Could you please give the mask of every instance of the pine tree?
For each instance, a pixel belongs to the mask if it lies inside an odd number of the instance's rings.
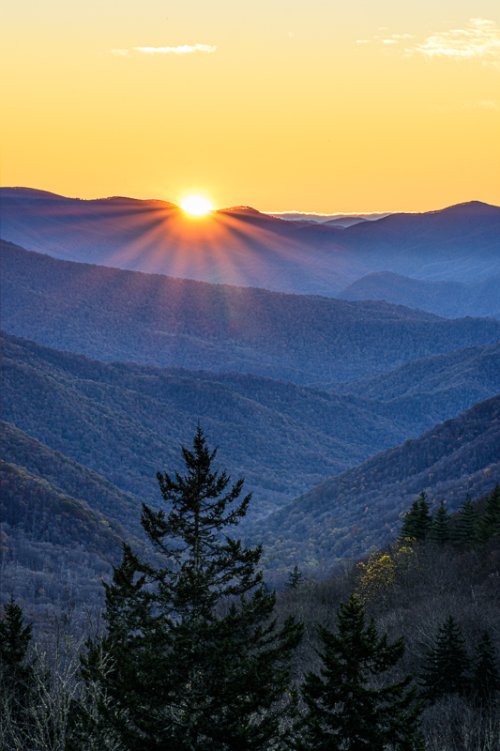
[[[431,702],[443,696],[450,694],[466,695],[469,687],[468,673],[469,669],[469,660],[466,652],[465,643],[459,627],[451,615],[450,615],[443,624],[439,627],[435,642],[427,654],[422,675],[423,696]]]
[[[436,544],[443,545],[449,541],[450,537],[450,526],[449,515],[445,503],[441,500],[439,505],[433,516],[429,532],[429,539]]]
[[[452,542],[461,548],[469,548],[473,546],[476,540],[477,522],[477,512],[470,496],[467,497],[457,516],[456,520],[451,532]]]
[[[181,449],[186,469],[185,476],[158,473],[159,488],[168,507],[157,512],[143,504],[142,525],[162,564],[142,560],[125,544],[122,563],[114,571],[113,582],[105,587],[107,632],[101,643],[90,644],[83,666],[84,679],[101,695],[100,722],[129,751],[209,751],[273,749],[280,747],[282,721],[290,710],[289,691],[290,656],[301,638],[302,627],[290,617],[280,628],[272,617],[276,597],[265,589],[258,566],[261,548],[247,548],[226,533],[227,528],[238,523],[247,511],[250,494],[239,500],[243,483],[241,479],[231,486],[226,472],[216,472],[212,466],[217,452],[209,452],[202,430],[198,427],[191,450]],[[107,659],[108,671],[99,670],[103,653]]]
[[[483,514],[481,516],[478,526],[478,535],[481,542],[487,542],[490,538],[500,535],[500,485],[496,485],[493,491],[487,497]]]
[[[471,689],[472,696],[475,702],[485,707],[494,705],[497,695],[500,690],[500,674],[496,662],[495,650],[489,633],[485,630],[477,646]]]
[[[319,626],[321,667],[320,674],[307,673],[301,692],[307,709],[298,727],[297,749],[301,751],[376,751],[391,749],[398,751],[413,751],[422,747],[418,727],[420,707],[415,700],[415,690],[410,686],[411,678],[407,677],[398,682],[380,685],[380,678],[398,663],[404,652],[404,644],[402,639],[390,644],[385,634],[380,636],[373,622],[366,625],[364,607],[360,598],[354,594],[345,604],[341,605],[337,614],[337,633]]]
[[[8,749],[10,742],[15,748],[14,737],[16,742],[25,737],[29,729],[30,715],[30,703],[34,687],[34,669],[28,657],[28,651],[32,637],[32,628],[30,624],[25,624],[22,609],[11,596],[10,601],[5,605],[3,618],[0,622],[0,694],[2,701],[1,710],[6,724],[2,724],[2,741]]]
[[[289,574],[287,584],[290,589],[296,589],[302,583],[303,579],[303,575],[298,566],[296,564]]]
[[[419,541],[423,541],[427,536],[431,526],[432,520],[429,504],[425,492],[422,492],[418,498],[413,503],[409,512],[405,514],[400,536],[401,539],[413,539]]]

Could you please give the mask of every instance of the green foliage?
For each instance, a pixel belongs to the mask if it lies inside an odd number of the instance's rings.
[[[450,518],[445,504],[443,500],[441,500],[437,509],[432,516],[432,520],[429,532],[429,539],[436,544],[443,545],[447,543],[450,539]]]
[[[413,539],[419,541],[425,540],[431,528],[432,522],[432,518],[430,512],[430,506],[428,502],[426,494],[422,492],[419,497],[412,505],[410,511],[406,513],[400,535],[401,539]]]
[[[115,569],[112,583],[105,586],[107,632],[101,642],[90,643],[82,672],[88,684],[97,688],[101,698],[101,721],[128,751],[161,751],[168,747],[181,751],[278,748],[281,742],[282,723],[292,707],[286,697],[289,687],[291,654],[301,638],[302,627],[291,617],[279,628],[272,616],[276,597],[265,589],[258,569],[261,548],[244,548],[241,542],[228,535],[226,529],[237,524],[247,511],[250,494],[239,500],[243,483],[241,479],[231,486],[227,473],[213,470],[215,451],[209,452],[203,432],[198,427],[191,450],[182,448],[185,474],[157,474],[166,509],[158,512],[143,504],[142,526],[164,563],[160,567],[141,559],[126,545],[121,565]],[[103,653],[112,667],[105,672],[99,669]]]
[[[322,665],[319,675],[311,672],[306,675],[301,691],[306,709],[299,726],[299,740],[296,747],[302,751],[351,751],[396,749],[400,751],[411,751],[422,748],[418,726],[420,708],[415,700],[415,690],[410,687],[411,677],[405,677],[397,682],[384,681],[384,674],[396,666],[405,651],[402,638],[390,644],[386,634],[379,635],[373,621],[366,625],[364,607],[360,598],[354,595],[340,607],[337,616],[337,629],[335,633],[324,627],[318,629],[321,645],[320,654]]]
[[[477,520],[478,520],[476,507],[469,495],[460,509],[454,521],[451,534],[452,541],[457,547],[469,549],[473,546],[476,540],[477,530]]]
[[[451,694],[466,695],[470,684],[468,674],[470,665],[465,646],[465,642],[459,627],[451,615],[450,615],[443,624],[439,627],[434,644],[428,652],[421,678],[423,690],[423,695],[427,700],[434,701],[439,698]]]

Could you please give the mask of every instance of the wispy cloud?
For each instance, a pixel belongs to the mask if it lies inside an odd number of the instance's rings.
[[[117,56],[127,56],[132,52],[150,55],[186,55],[200,53],[214,53],[217,49],[216,45],[202,44],[195,44],[191,45],[185,44],[173,46],[160,46],[156,47],[148,46],[139,46],[129,49],[115,48],[111,50],[111,53]]]
[[[414,38],[414,35],[406,33],[399,34],[395,33],[388,35],[376,35],[370,39],[360,39],[356,40],[356,44],[361,45],[368,44],[374,42],[381,43],[385,45],[395,45],[400,43]],[[380,30],[387,31],[386,27],[380,27]]]
[[[477,111],[477,110],[490,112],[491,113],[496,113],[500,112],[500,100],[485,99],[483,100],[477,100],[461,102],[458,102],[454,104],[441,104],[432,106],[432,109],[437,112],[450,112]]]
[[[500,100],[491,100],[481,100],[474,102],[469,102],[464,105],[464,109],[479,109],[492,111],[496,112],[500,112]]]
[[[471,18],[463,28],[454,28],[449,30],[434,32],[419,41],[412,34],[402,33],[375,35],[371,40],[363,39],[355,40],[358,45],[372,42],[388,46],[398,47],[405,56],[418,54],[430,59],[446,58],[459,61],[464,60],[478,60],[485,64],[500,67],[500,28],[494,21],[483,18]]]
[[[484,62],[498,64],[500,60],[500,28],[491,20],[480,18],[472,18],[464,28],[452,29],[448,31],[437,32],[429,36],[424,40],[410,49],[429,58],[444,57],[457,60],[472,59],[478,59]]]

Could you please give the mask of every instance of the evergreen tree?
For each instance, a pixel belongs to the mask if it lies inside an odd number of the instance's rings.
[[[238,523],[247,511],[250,495],[239,500],[243,483],[242,479],[231,486],[229,476],[212,468],[216,453],[209,451],[202,430],[198,427],[191,450],[181,449],[186,470],[185,476],[157,473],[160,489],[167,507],[157,512],[143,504],[142,525],[158,556],[153,563],[142,560],[125,544],[122,563],[114,571],[113,582],[105,587],[107,632],[101,643],[91,643],[82,668],[86,681],[100,697],[100,723],[129,751],[211,751],[273,749],[281,747],[282,725],[290,709],[289,690],[290,656],[301,638],[302,627],[290,617],[280,628],[272,617],[276,597],[265,589],[258,566],[261,548],[247,548],[226,533],[227,528]],[[102,671],[103,654],[108,667]]]
[[[466,652],[464,640],[459,627],[451,615],[450,615],[443,624],[439,627],[435,642],[431,649],[427,653],[422,676],[423,696],[431,702],[443,696],[450,694],[466,695],[469,687],[468,673],[469,669],[469,660]]]
[[[412,505],[410,511],[405,514],[400,536],[401,539],[414,539],[418,541],[423,541],[427,536],[432,523],[429,504],[425,492],[422,492]]]
[[[288,580],[287,584],[290,589],[295,589],[302,583],[303,579],[303,575],[298,566],[296,564],[290,573],[289,572]]]
[[[30,713],[30,702],[34,688],[34,669],[28,658],[28,651],[32,636],[32,628],[30,624],[25,624],[22,610],[12,597],[5,606],[3,618],[0,622],[0,711],[3,716],[1,739],[6,749],[16,747],[26,735],[29,729]]]
[[[449,515],[445,503],[441,500],[439,505],[433,516],[429,532],[429,539],[437,544],[442,545],[446,544],[450,538],[450,528]]]
[[[495,650],[489,633],[485,630],[477,646],[476,655],[472,680],[471,691],[474,701],[484,706],[492,706],[496,700],[497,694],[500,690],[500,674],[496,662]]]
[[[470,496],[467,497],[457,516],[456,520],[451,532],[452,541],[459,547],[468,548],[472,547],[476,539],[477,523],[477,512]]]
[[[381,676],[397,664],[404,652],[404,644],[402,639],[390,644],[385,634],[380,637],[373,621],[366,625],[364,607],[360,598],[354,594],[338,611],[336,634],[323,627],[318,627],[322,648],[318,653],[322,661],[321,674],[307,673],[301,692],[307,709],[298,727],[298,738],[296,748],[305,751],[383,751],[390,749],[401,751],[413,751],[422,747],[418,726],[420,708],[415,699],[415,690],[410,687],[411,678],[407,677],[398,682],[381,685]]]
[[[496,485],[495,489],[487,497],[483,514],[481,516],[478,527],[478,535],[481,542],[487,542],[490,538],[500,535],[500,485]]]

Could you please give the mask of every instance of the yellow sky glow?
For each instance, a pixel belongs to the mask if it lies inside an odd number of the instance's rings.
[[[265,211],[357,212],[432,209],[473,198],[500,205],[500,9],[497,0],[420,0],[416,2],[353,0],[349,3],[285,0],[234,4],[234,0],[140,0],[43,0],[22,0],[6,5],[2,17],[1,98],[2,184],[28,186],[84,198],[123,195],[180,202],[183,196],[210,194],[215,206],[250,205]]]

